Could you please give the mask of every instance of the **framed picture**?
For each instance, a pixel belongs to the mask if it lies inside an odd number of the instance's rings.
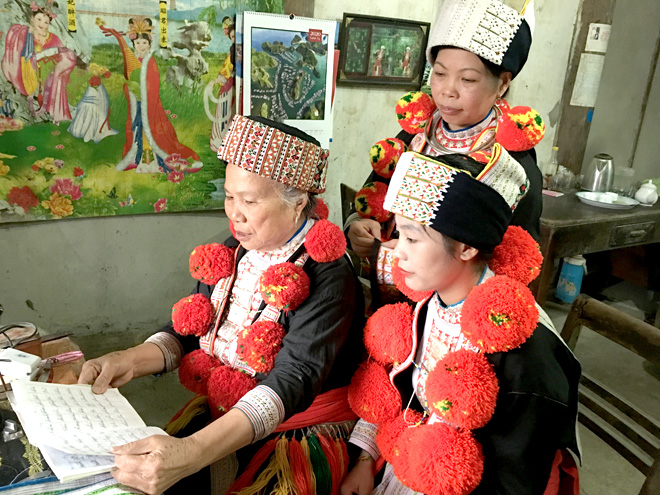
[[[425,52],[430,24],[426,22],[421,22],[344,13],[341,29],[339,69],[337,83],[343,85],[382,85],[405,88],[418,89],[422,86],[425,63]]]

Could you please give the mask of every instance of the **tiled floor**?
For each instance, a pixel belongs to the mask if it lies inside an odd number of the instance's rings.
[[[576,351],[584,369],[594,377],[620,393],[634,404],[639,405],[660,421],[660,369],[654,369],[631,353],[585,328],[580,337]],[[583,464],[580,470],[581,495],[637,495],[645,478],[613,450],[587,429],[580,426],[583,455]],[[122,392],[130,401],[149,425],[163,426],[192,395],[179,385],[176,372],[160,377],[145,377],[123,387]],[[77,340],[87,357],[91,357],[143,341],[144,335],[124,335],[116,334]],[[644,306],[645,292],[626,285],[613,289],[607,295],[617,300],[614,306],[643,319],[643,312],[638,308]],[[547,303],[544,307],[560,331],[570,306],[552,303]]]

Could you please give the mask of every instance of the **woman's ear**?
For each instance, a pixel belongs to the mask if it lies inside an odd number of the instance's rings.
[[[477,249],[462,243],[459,243],[459,246],[457,247],[459,258],[463,261],[468,261],[472,260],[476,257],[480,250]]]
[[[499,77],[500,82],[498,88],[498,97],[502,98],[508,89],[511,83],[513,77],[511,72],[503,72]]]

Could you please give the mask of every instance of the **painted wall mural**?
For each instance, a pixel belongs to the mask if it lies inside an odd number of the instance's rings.
[[[234,80],[234,20],[236,12],[255,10],[282,13],[282,0],[137,0],[122,2],[115,0],[0,0],[0,223],[37,220],[214,209],[223,207],[223,165],[215,158],[218,144],[235,107]]]

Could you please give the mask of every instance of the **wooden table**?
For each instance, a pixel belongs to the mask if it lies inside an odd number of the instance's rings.
[[[555,258],[559,257],[572,256],[610,250],[625,247],[660,242],[660,202],[650,207],[638,206],[625,210],[619,210],[596,207],[584,204],[572,192],[559,197],[543,196],[543,212],[541,218],[541,248],[544,260],[540,276],[532,283],[531,288],[539,304],[544,304],[554,273]]]

